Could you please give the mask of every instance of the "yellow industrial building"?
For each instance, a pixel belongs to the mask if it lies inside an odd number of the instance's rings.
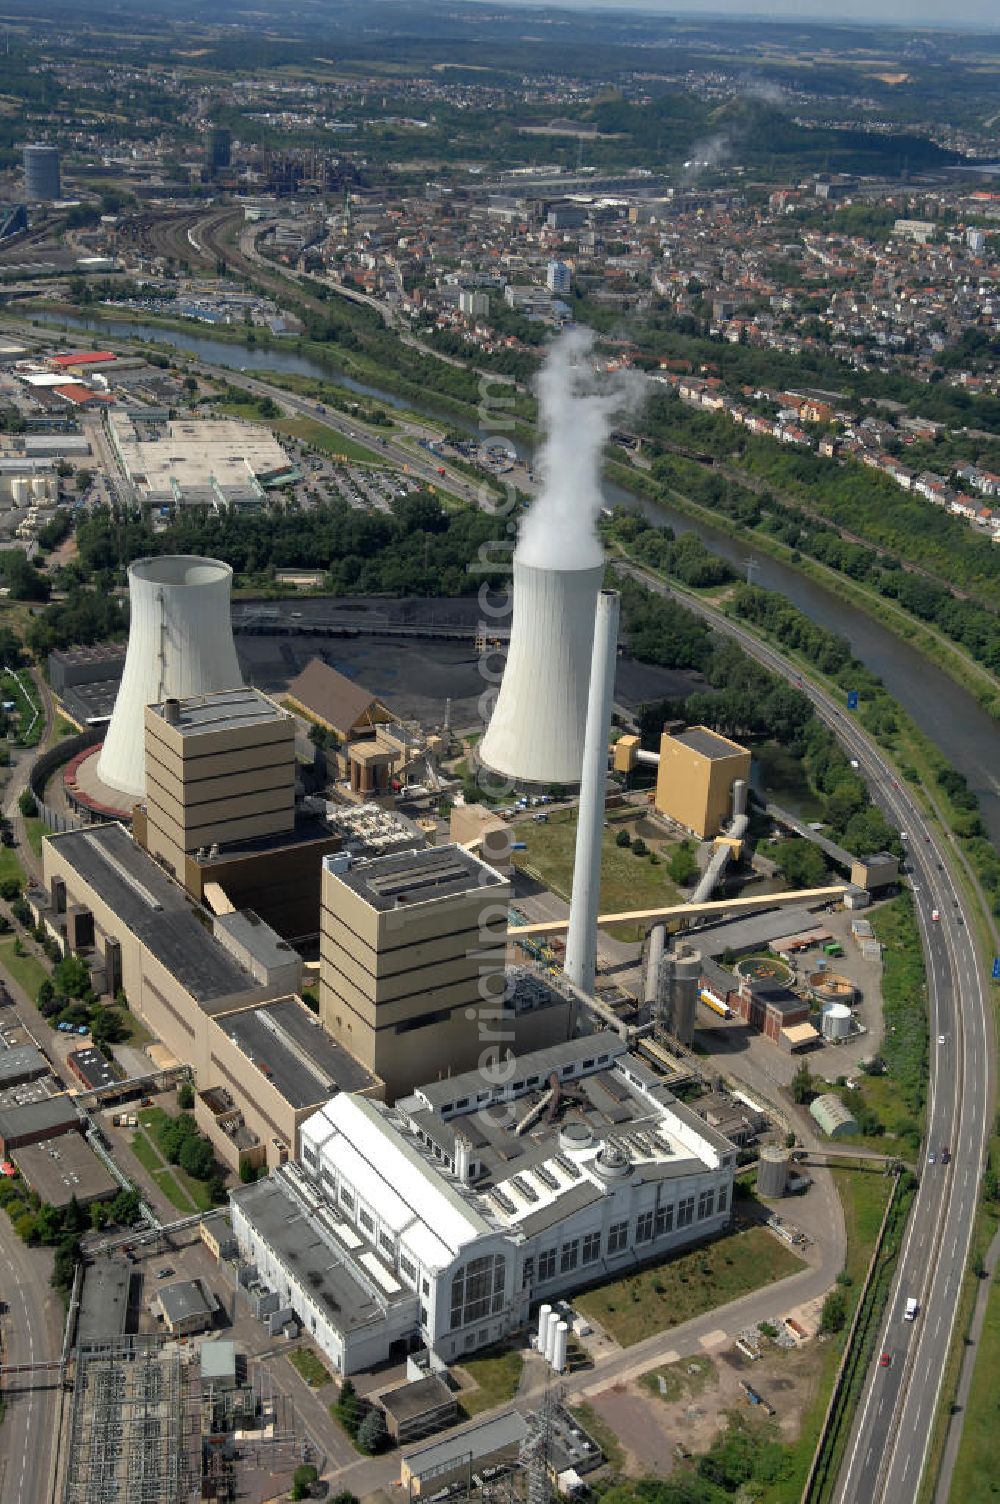
[[[704,726],[694,726],[675,734],[664,733],[661,739],[655,798],[655,810],[704,839],[710,839],[717,835],[731,815],[733,785],[737,780],[750,781],[751,753],[736,743]]]

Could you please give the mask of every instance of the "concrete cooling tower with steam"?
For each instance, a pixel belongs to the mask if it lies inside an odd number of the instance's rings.
[[[595,526],[601,506],[600,459],[615,413],[635,404],[643,388],[642,378],[628,371],[599,381],[592,357],[593,336],[587,330],[574,330],[554,342],[538,379],[539,408],[544,439],[538,463],[541,487],[523,522],[513,562],[513,614],[507,663],[492,717],[478,750],[480,763],[514,783],[527,785],[578,784],[581,777],[595,616],[604,567],[603,550]]]
[[[124,672],[98,766],[99,779],[111,788],[140,798],[145,792],[144,707],[170,697],[178,698],[241,687],[243,682],[233,639],[230,612],[232,569],[222,561],[195,556],[170,555],[136,561],[129,567],[130,627]]]
[[[479,750],[480,760],[489,768],[520,784],[575,784],[580,780],[596,603],[603,576],[603,563],[575,569],[540,568],[515,555],[513,570],[513,617],[509,652],[497,704]]]

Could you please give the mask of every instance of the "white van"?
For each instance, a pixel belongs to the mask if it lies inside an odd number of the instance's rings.
[[[908,1321],[912,1321],[916,1318],[919,1308],[918,1302],[915,1298],[911,1297],[907,1299],[904,1311],[904,1319]]]

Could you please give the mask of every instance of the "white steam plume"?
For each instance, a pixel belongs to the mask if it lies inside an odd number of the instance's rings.
[[[601,564],[604,552],[594,526],[601,507],[600,461],[615,415],[639,407],[647,382],[638,372],[623,371],[604,378],[595,370],[591,357],[594,334],[583,328],[566,331],[553,343],[537,379],[541,426],[544,436],[538,463],[541,482],[539,493],[522,522],[517,550],[518,561],[537,568],[582,569]]]

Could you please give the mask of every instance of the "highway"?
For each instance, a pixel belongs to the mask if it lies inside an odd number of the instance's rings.
[[[967,1266],[995,1088],[993,1044],[987,981],[975,949],[973,919],[962,892],[952,885],[942,839],[871,740],[833,696],[803,679],[790,661],[712,607],[670,587],[646,570],[622,563],[615,567],[687,607],[736,640],[758,662],[796,683],[860,767],[876,802],[903,832],[927,972],[930,1046],[927,1128],[920,1182],[880,1331],[880,1342],[863,1390],[834,1495],[835,1504],[912,1504],[926,1463],[946,1360],[953,1335],[961,1283]],[[903,1313],[908,1298],[918,1301],[917,1319],[906,1322]],[[881,1352],[890,1354],[889,1367],[879,1364]],[[942,1163],[941,1148],[950,1150],[948,1163]]]

